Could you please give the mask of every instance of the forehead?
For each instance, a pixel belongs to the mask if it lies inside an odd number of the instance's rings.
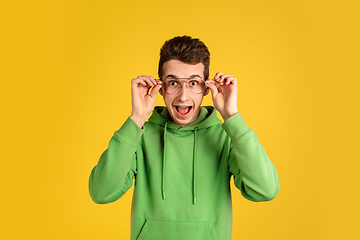
[[[179,78],[187,78],[194,75],[198,75],[203,78],[204,78],[204,66],[201,62],[196,64],[191,64],[182,62],[178,60],[173,59],[164,63],[163,68],[164,79],[166,76],[171,75],[178,77]]]

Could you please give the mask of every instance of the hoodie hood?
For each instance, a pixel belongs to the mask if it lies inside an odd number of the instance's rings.
[[[171,119],[171,117],[166,107],[155,107],[152,115],[149,119],[149,123],[150,122],[157,124],[164,128],[163,141],[163,149],[162,172],[162,183],[161,185],[162,199],[166,200],[166,157],[167,151],[166,147],[167,139],[167,131],[174,133],[178,135],[185,135],[194,134],[193,159],[192,190],[193,200],[193,204],[196,204],[197,198],[197,154],[196,156],[197,148],[197,130],[205,129],[218,124],[222,124],[221,120],[217,117],[216,110],[211,106],[207,106],[205,107],[201,107],[199,115],[197,119],[191,123],[183,127],[176,125]]]

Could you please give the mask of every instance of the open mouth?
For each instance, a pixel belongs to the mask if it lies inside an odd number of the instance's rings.
[[[191,111],[192,107],[193,106],[175,106],[175,108],[179,116],[184,117],[186,117],[189,112]]]

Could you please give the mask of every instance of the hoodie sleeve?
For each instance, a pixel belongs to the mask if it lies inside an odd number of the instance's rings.
[[[89,192],[91,197],[94,202],[101,204],[113,202],[117,200],[125,194],[128,189],[133,185],[133,176],[137,173],[136,154],[136,150],[139,142],[144,131],[144,129],[140,129],[129,117],[119,130],[115,132],[110,141],[108,148],[101,156],[96,166],[92,170],[89,180]]]
[[[247,199],[255,202],[272,200],[277,194],[279,190],[279,181],[275,167],[271,162],[253,130],[247,126],[240,113],[238,113],[233,116],[223,123],[223,128],[231,139],[232,146],[231,146],[229,162],[229,170],[234,176],[234,182],[236,187],[240,190],[242,195]]]

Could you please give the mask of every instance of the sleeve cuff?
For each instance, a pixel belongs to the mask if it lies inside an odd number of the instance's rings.
[[[139,126],[129,117],[124,123],[120,129],[119,130],[115,132],[115,135],[122,140],[133,146],[137,146],[138,143],[141,137],[144,132],[144,128],[139,128]]]
[[[241,112],[238,112],[226,120],[222,125],[223,128],[232,140],[235,140],[241,137],[251,130],[246,124],[240,113]]]

